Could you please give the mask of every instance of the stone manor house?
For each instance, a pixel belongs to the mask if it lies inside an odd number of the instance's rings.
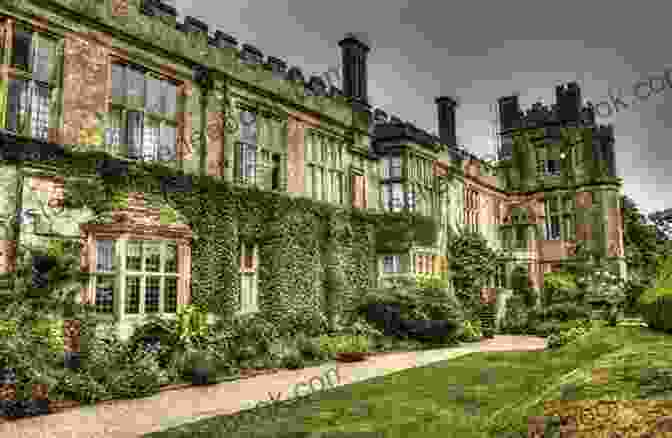
[[[586,241],[613,262],[614,270],[625,276],[620,197],[622,182],[615,174],[613,127],[596,125],[591,104],[584,105],[576,83],[556,87],[556,103],[549,108],[539,103],[522,112],[515,95],[499,99],[501,147],[495,162],[485,162],[456,143],[456,100],[446,96],[436,97],[438,137],[367,104],[367,44],[348,34],[341,42],[343,88],[328,87],[317,75],[306,79],[299,67],[288,68],[285,62],[217,30],[212,36],[206,24],[190,16],[179,22],[174,8],[157,0],[6,0],[0,6],[0,149],[5,154],[0,162],[0,273],[11,274],[17,267],[17,246],[28,244],[46,247],[56,238],[80,242],[81,270],[91,274],[80,296],[124,327],[150,313],[171,314],[209,286],[200,279],[209,264],[225,263],[217,258],[195,259],[211,236],[196,230],[178,214],[163,214],[171,208],[150,201],[152,193],[128,192],[108,222],[100,221],[90,210],[67,208],[68,178],[54,166],[27,153],[21,160],[8,158],[18,150],[104,152],[132,166],[158,162],[183,174],[245,190],[252,187],[276,196],[374,214],[392,214],[407,211],[435,219],[438,229],[434,242],[414,242],[403,250],[367,252],[363,279],[346,269],[343,276],[356,291],[400,275],[434,272],[449,276],[450,260],[446,260],[447,230],[471,229],[481,232],[493,248],[504,250],[510,257],[486,288],[485,299],[495,299],[491,291],[506,291],[514,269],[526,272],[533,287],[540,288],[545,274],[572,257],[577,242]],[[292,263],[291,257],[265,257],[265,241],[235,238],[235,266],[228,305],[234,312],[286,312],[318,304],[322,277],[312,272],[291,277],[298,284],[310,277],[311,287],[296,286],[296,297],[287,297],[283,308],[271,294],[271,278]],[[233,230],[243,230],[245,219],[234,220]]]

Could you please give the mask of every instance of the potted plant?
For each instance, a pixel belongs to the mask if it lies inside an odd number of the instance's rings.
[[[352,362],[361,361],[366,358],[369,345],[368,339],[366,336],[359,335],[355,336],[342,336],[336,346],[336,360],[342,362]]]
[[[206,385],[214,383],[216,373],[216,369],[214,361],[210,355],[203,351],[196,351],[190,355],[192,364],[191,373],[192,385]]]

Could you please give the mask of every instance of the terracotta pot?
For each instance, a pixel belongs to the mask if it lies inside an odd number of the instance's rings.
[[[363,352],[345,352],[341,353],[336,353],[336,360],[342,362],[352,362],[361,361],[365,360],[367,354]]]
[[[0,384],[0,400],[16,400],[16,384]]]
[[[79,320],[64,320],[63,325],[64,347],[65,352],[80,352],[80,333],[81,325]]]
[[[62,411],[80,406],[80,402],[72,400],[59,400],[55,401],[49,401],[49,407],[52,412]]]
[[[43,383],[38,383],[40,384],[33,384],[32,387],[32,398],[36,400],[43,400],[48,399],[48,389],[49,389],[48,385]]]

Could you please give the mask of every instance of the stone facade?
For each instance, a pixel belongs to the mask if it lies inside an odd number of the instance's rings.
[[[595,163],[589,159],[573,162],[570,172],[537,174],[537,167],[548,170],[547,162],[558,154],[558,129],[577,146],[573,157],[585,156],[593,144],[590,132],[608,136],[610,130],[586,124],[573,128],[524,123],[501,133],[502,138],[512,140],[516,161],[504,157],[493,166],[454,145],[452,139],[438,138],[394,117],[374,120],[363,96],[312,95],[298,79],[295,68],[287,78],[238,61],[236,51],[207,42],[202,32],[182,32],[168,18],[144,16],[132,1],[112,0],[108,23],[89,24],[100,16],[75,21],[67,15],[56,17],[59,6],[67,7],[65,0],[18,1],[7,10],[17,12],[0,18],[0,38],[4,38],[5,58],[0,60],[0,87],[6,92],[15,67],[9,65],[17,20],[38,34],[48,29],[63,52],[52,59],[53,67],[62,62],[62,87],[54,90],[50,99],[49,141],[88,151],[108,151],[106,135],[112,127],[111,112],[120,110],[112,102],[112,64],[118,62],[135,64],[146,70],[144,78],[161,77],[176,85],[175,119],[166,122],[175,128],[175,159],[167,164],[187,174],[241,184],[241,169],[255,177],[257,187],[357,209],[379,212],[414,209],[440,223],[438,238],[431,247],[412,249],[401,255],[409,274],[445,270],[451,261],[436,263],[436,257],[446,253],[448,229],[458,230],[467,226],[482,233],[493,248],[504,250],[510,255],[507,272],[520,265],[528,271],[530,285],[541,288],[544,274],[573,256],[578,241],[586,241],[623,263],[623,224],[617,199],[621,182],[611,176],[595,174]],[[144,194],[130,194],[127,207],[111,212],[112,223],[101,224],[90,212],[60,213],[65,203],[64,178],[27,165],[20,174],[13,165],[0,168],[2,217],[15,217],[19,208],[41,212],[38,201],[44,199],[48,207],[36,223],[22,223],[19,229],[20,238],[43,244],[47,235],[61,235],[69,239],[80,239],[82,271],[89,272],[94,268],[96,238],[122,236],[149,240],[163,238],[176,241],[179,267],[178,304],[190,302],[191,276],[191,229],[183,223],[163,223],[160,209],[146,204]],[[553,238],[546,238],[548,198],[560,194],[574,200],[572,225]],[[360,73],[349,78],[348,91],[366,90],[366,54],[370,48],[349,38],[342,40],[349,69]],[[14,271],[16,237],[7,226],[0,242],[0,272]],[[242,145],[241,113],[256,114],[249,145]],[[502,235],[515,227],[524,227],[525,245],[515,246]],[[22,175],[29,177],[23,187],[24,203],[11,198]],[[88,286],[81,291],[84,301],[95,302],[95,292]],[[514,208],[526,213],[525,223],[512,223]],[[209,81],[202,81],[194,66],[207,66]],[[452,105],[439,123],[455,123]],[[0,121],[8,114],[7,101],[0,99]],[[492,286],[483,290],[485,301],[493,300]],[[381,269],[381,260],[371,260],[371,270]],[[306,138],[318,131],[320,139],[316,144]],[[454,126],[439,128],[453,137]],[[104,25],[115,30],[108,34],[100,32]],[[425,261],[411,260],[416,251]],[[380,272],[372,272],[371,278],[381,278]]]

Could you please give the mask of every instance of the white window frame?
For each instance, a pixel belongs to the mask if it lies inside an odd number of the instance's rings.
[[[125,318],[143,317],[149,315],[175,314],[178,307],[179,284],[181,276],[177,242],[167,239],[158,239],[154,240],[100,237],[94,237],[94,247],[93,268],[90,283],[94,296],[94,303],[98,301],[97,287],[99,279],[104,278],[113,279],[113,299],[111,312],[101,312],[102,314],[121,315]],[[147,312],[147,295],[148,287],[147,283],[149,278],[159,278],[159,285],[158,308],[156,312]],[[143,249],[147,245],[159,245],[159,271],[146,271],[147,260]],[[129,243],[141,244],[141,263],[139,271],[128,269],[128,257]],[[133,278],[140,278],[137,312],[129,312],[129,281]],[[113,241],[112,253],[105,254],[107,263],[101,264],[99,247],[98,243],[104,241]],[[173,293],[175,305],[175,311],[166,311],[168,279],[175,284]],[[174,254],[175,272],[166,272],[166,266],[168,259],[168,246],[174,246]],[[108,265],[111,260],[113,265]],[[106,269],[99,269],[101,266]]]
[[[383,274],[397,274],[401,273],[400,255],[384,255],[382,258]],[[389,266],[392,270],[387,270]]]
[[[241,280],[240,287],[240,303],[239,314],[245,314],[254,313],[259,311],[258,268],[258,245],[251,245],[241,242],[240,247],[241,254],[240,269]],[[245,267],[245,260],[252,252],[252,267]]]

